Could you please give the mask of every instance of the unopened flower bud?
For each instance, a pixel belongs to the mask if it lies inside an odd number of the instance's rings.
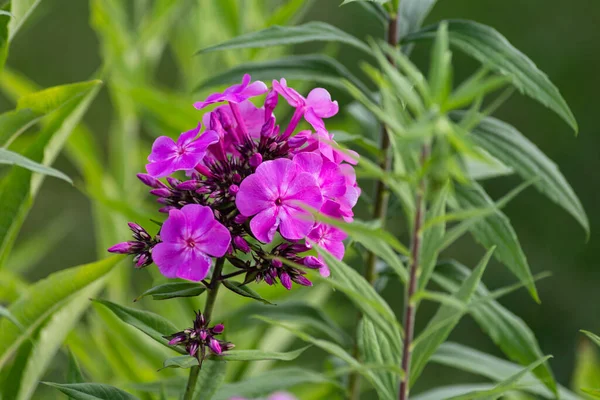
[[[193,191],[199,188],[200,184],[200,182],[196,180],[192,179],[181,183],[177,187],[178,190],[187,191]]]
[[[168,214],[170,210],[175,209],[176,209],[176,207],[170,206],[167,206],[163,207],[158,210],[159,212]]]
[[[170,341],[167,343],[170,345],[176,345],[186,340],[187,339],[186,335],[182,332],[179,333],[174,335]]]
[[[239,186],[235,184],[231,184],[233,185],[230,185],[229,190],[228,190],[230,195],[232,195],[232,196],[238,193],[239,190]]]
[[[197,342],[192,342],[189,347],[189,352],[190,356],[194,357],[198,351],[199,345]]]
[[[271,262],[271,263],[274,267],[279,268],[283,267],[283,264],[281,260],[277,259],[273,259]]]
[[[238,173],[234,173],[231,178],[234,183],[239,184],[241,182],[242,178],[240,174]]]
[[[237,224],[242,224],[249,218],[241,214],[238,214],[238,215],[234,217],[234,222]]]
[[[218,340],[211,338],[209,342],[209,347],[214,353],[218,355],[222,354],[222,350]]]
[[[249,160],[249,165],[255,168],[259,166],[262,162],[263,158],[261,154],[260,153],[256,153],[252,155]]]
[[[181,182],[179,180],[169,176],[169,177],[165,178],[167,179],[167,181],[172,188],[176,188]]]
[[[292,282],[290,277],[288,273],[284,272],[282,272],[279,276],[281,283],[287,290],[290,290],[292,286]]]
[[[119,243],[109,248],[108,251],[112,253],[127,254],[132,254],[138,251],[139,250],[141,250],[140,246],[140,244],[143,249],[143,245],[139,242],[135,241],[127,241],[129,242],[125,242]]]
[[[212,332],[215,334],[221,334],[224,330],[224,325],[222,324],[217,324],[212,328]]]
[[[236,248],[245,253],[249,253],[251,251],[250,247],[246,241],[241,236],[238,236],[234,237],[233,242]]]
[[[316,257],[312,256],[308,256],[303,259],[303,264],[307,267],[313,269],[319,269],[324,266],[324,263]]]
[[[304,130],[306,131],[302,131],[290,138],[289,138],[287,142],[289,147],[293,149],[298,148],[304,145],[311,136],[311,134],[312,134],[310,130]]]
[[[312,282],[303,276],[301,275],[297,275],[292,278],[294,282],[304,286],[312,286]]]
[[[140,181],[146,185],[153,188],[157,188],[166,187],[166,185],[159,180],[147,174],[140,173],[136,175]]]
[[[208,336],[208,334],[206,330],[201,330],[199,333],[199,335],[200,339],[205,340]]]
[[[275,136],[274,134],[275,132],[275,118],[272,116],[266,120],[261,129],[260,135],[267,138]]]
[[[171,196],[171,192],[169,189],[165,188],[161,188],[159,189],[154,189],[150,191],[150,195],[151,194],[158,197],[167,197]]]
[[[278,93],[274,90],[272,90],[266,95],[264,104],[265,112],[265,119],[267,119],[271,115],[273,111],[276,107],[278,103],[278,98],[279,100]]]

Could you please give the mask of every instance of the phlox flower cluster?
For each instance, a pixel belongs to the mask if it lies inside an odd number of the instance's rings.
[[[137,175],[161,204],[160,211],[169,215],[154,239],[136,223],[131,225],[135,240],[115,245],[108,251],[135,254],[136,267],[144,267],[154,262],[165,277],[201,281],[208,275],[214,259],[224,257],[246,277],[244,283],[264,281],[268,284],[280,283],[289,290],[294,283],[310,286],[304,268],[318,269],[323,276],[329,276],[329,270],[322,258],[309,250],[319,246],[341,260],[344,254],[345,233],[335,227],[316,221],[311,210],[317,210],[328,217],[352,221],[354,208],[360,193],[352,165],[357,163],[358,156],[354,152],[340,150],[325,126],[325,120],[337,114],[339,106],[325,89],[315,88],[305,97],[288,85],[285,79],[273,81],[271,89],[261,81],[251,82],[250,75],[245,75],[242,82],[193,105],[198,111],[213,105],[212,111],[204,113],[200,124],[175,139],[163,135],[154,142],[146,167],[147,173]],[[279,124],[274,114],[284,115],[290,105],[293,110],[289,123]],[[292,261],[296,266],[289,266],[282,258]]]

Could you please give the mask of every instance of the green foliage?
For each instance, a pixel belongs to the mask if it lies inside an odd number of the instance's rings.
[[[90,383],[60,384],[56,383],[42,382],[47,385],[56,388],[65,394],[76,400],[138,400],[138,398],[118,388],[104,384]]]

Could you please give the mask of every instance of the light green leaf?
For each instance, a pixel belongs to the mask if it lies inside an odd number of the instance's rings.
[[[482,63],[499,73],[508,76],[511,80],[512,84],[525,94],[540,102],[557,113],[577,132],[578,128],[577,123],[565,100],[561,96],[559,91],[543,72],[539,70],[531,60],[508,42],[508,40],[493,28],[472,21],[460,20],[449,20],[448,25],[450,43],[476,58]],[[439,25],[432,25],[405,37],[403,41],[410,42],[434,38]]]
[[[76,400],[139,400],[138,398],[118,388],[106,384],[90,383],[62,384],[47,382],[41,382],[44,384],[55,388],[67,395]]]
[[[82,90],[82,94],[69,100],[61,107],[48,116],[48,124],[44,127],[35,140],[25,151],[23,156],[47,166],[51,165],[62,148],[73,128],[80,120],[100,88],[101,81],[92,81],[83,83],[65,86],[44,91],[48,94],[50,90],[52,95],[42,96],[45,106],[39,108],[47,109],[49,103],[56,104],[49,100],[60,96],[61,90],[69,92],[76,86]],[[22,224],[44,179],[44,175],[33,175],[31,171],[20,168],[14,168],[0,181],[0,202],[3,206],[3,211],[0,215],[0,266],[4,263]],[[26,104],[32,105],[28,100]]]
[[[154,300],[163,300],[181,297],[193,297],[201,295],[206,289],[205,285],[191,282],[177,282],[173,283],[168,283],[153,287],[143,293],[134,300],[136,302],[142,298],[151,295]]]
[[[168,346],[168,340],[163,337],[176,333],[182,329],[179,329],[168,320],[163,317],[148,311],[139,310],[122,306],[106,300],[94,299],[93,301],[104,306],[114,313],[118,318],[149,336],[151,338],[169,348],[182,354],[186,354],[185,350],[176,346]]]
[[[357,38],[331,25],[321,22],[310,22],[305,24],[297,26],[272,26],[263,30],[242,35],[234,38],[222,43],[202,49],[197,53],[200,54],[215,51],[248,48],[259,48],[282,45],[287,45],[318,41],[331,42],[340,42],[352,46],[370,54],[370,48],[363,42]]]
[[[8,13],[2,13],[0,16],[0,71],[2,70],[5,64],[6,58],[8,53],[9,41],[9,26],[11,19],[12,14]]]
[[[29,159],[17,153],[0,147],[0,164],[4,164],[22,167],[34,172],[55,177],[66,181],[73,184],[72,180],[65,174],[60,171],[50,167],[45,166]]]
[[[451,385],[438,387],[416,395],[411,395],[411,400],[433,400],[448,399],[464,393],[475,391],[486,390],[490,389],[495,386],[491,384],[457,384],[455,385]]]
[[[600,389],[581,388],[581,391],[595,399],[600,399]]]
[[[437,0],[401,0],[399,9],[398,24],[399,33],[401,38],[415,31],[420,28],[424,20],[435,4]]]
[[[429,71],[429,85],[433,99],[438,104],[443,104],[446,100],[452,89],[452,67],[451,60],[452,54],[449,49],[448,26],[446,20],[437,25],[434,44],[431,51],[431,61]]]
[[[571,381],[571,386],[577,390],[581,392],[581,388],[596,388],[600,387],[600,362],[599,351],[592,337],[587,336],[593,340],[582,340],[578,342],[576,348],[575,361]]]
[[[441,305],[437,312],[429,322],[424,332],[415,340],[414,345],[410,378],[411,378],[411,384],[415,382],[425,367],[431,357],[442,343],[445,341],[465,312],[448,305]],[[464,303],[469,304],[474,293],[479,283],[494,249],[493,247],[484,256],[477,266],[470,275],[462,284],[454,294],[455,298]]]
[[[533,332],[522,319],[504,307],[495,300],[486,300],[491,294],[484,284],[480,282],[474,296],[474,306],[470,308],[469,312],[484,332],[486,332],[498,347],[512,360],[522,365],[527,365],[542,357],[543,354]],[[455,262],[447,262],[437,266],[433,278],[436,284],[453,293],[468,276],[470,271],[467,267]],[[554,377],[549,365],[544,364],[532,371],[552,392],[556,393],[557,387]]]
[[[304,384],[325,384],[323,383],[337,384],[320,373],[315,372],[302,368],[292,367],[290,368],[279,368],[269,371],[264,374],[252,377],[240,382],[224,384],[216,393],[214,400],[229,400],[234,397],[257,398],[270,395],[275,392],[288,389],[297,385]]]
[[[470,373],[488,378],[496,382],[500,382],[517,373],[522,370],[522,366],[510,362],[491,355],[457,343],[445,342],[440,347],[432,357],[431,362],[462,370]],[[536,377],[531,373],[527,373],[519,383],[523,390],[545,398],[555,399],[556,395],[546,387],[542,385]],[[563,387],[559,386],[558,390],[560,394],[560,398],[564,400],[581,400],[578,396]],[[476,389],[469,389],[455,394],[469,392]]]
[[[39,381],[44,375],[46,371],[55,361],[56,354],[59,350],[67,336],[77,323],[90,304],[89,298],[97,295],[104,285],[104,278],[94,282],[73,296],[64,307],[61,308],[50,317],[47,323],[40,328],[39,334],[34,340],[34,346],[28,358],[23,374],[18,395],[14,400],[28,400],[32,398]]]
[[[0,306],[0,318],[6,318],[19,328],[24,329],[18,320],[12,314],[9,310],[2,306]]]
[[[482,399],[497,398],[505,392],[519,388],[518,384],[529,372],[552,357],[553,356],[546,356],[537,361],[501,382],[492,389],[472,392],[462,395],[452,397],[451,400],[473,400]]]
[[[29,109],[23,109],[19,110],[13,110],[0,114],[0,146],[7,147],[14,138],[18,137],[23,132],[33,125],[40,117],[40,116]]]
[[[199,375],[195,390],[194,400],[208,400],[212,399],[217,391],[222,385],[225,378],[226,370],[226,363],[212,361],[210,360],[205,360]]]
[[[244,63],[220,74],[215,75],[201,83],[195,90],[198,91],[215,86],[238,83],[246,73],[251,74],[253,79],[268,81],[284,77],[289,80],[298,80],[321,83],[345,89],[343,78],[352,83],[367,96],[372,96],[371,91],[355,76],[344,66],[334,59],[325,55],[296,55],[279,59]]]
[[[27,19],[41,2],[41,0],[11,0],[11,9],[10,11],[13,18],[11,20],[8,26],[10,34],[9,40],[12,41],[14,37],[23,25]]]
[[[93,263],[67,269],[55,273],[29,287],[27,291],[15,302],[8,309],[26,330],[23,331],[7,320],[0,320],[0,369],[2,367],[22,342],[30,338],[34,330],[60,306],[71,295],[78,292],[91,283],[106,275],[124,257],[120,256],[114,256],[107,259]]]
[[[290,361],[295,359],[311,346],[307,346],[296,350],[287,352],[280,352],[257,350],[228,350],[219,356],[211,355],[210,360],[217,361],[258,361],[269,360]],[[199,365],[197,358],[189,356],[179,356],[167,359],[163,362],[163,368],[190,368]]]
[[[539,302],[539,298],[526,257],[521,247],[516,234],[509,220],[500,210],[468,227],[475,239],[485,247],[497,246],[497,250],[494,255],[496,259],[506,265],[521,282],[526,283],[530,293],[534,300]],[[481,186],[473,182],[471,187],[467,187],[458,185],[455,188],[455,194],[459,204],[464,209],[486,208],[493,207],[494,203],[485,192]]]
[[[427,285],[436,265],[438,255],[441,250],[442,240],[445,233],[445,223],[441,223],[433,226],[423,232],[421,252],[421,259],[419,267],[421,274],[418,282],[419,289],[424,289]],[[446,205],[450,188],[450,184],[445,184],[437,194],[430,208],[426,213],[425,222],[438,218],[443,218],[446,212]]]
[[[244,297],[248,297],[266,304],[272,305],[274,304],[263,298],[256,292],[252,289],[246,285],[240,282],[233,281],[227,280],[223,280],[222,282],[225,287],[235,293]]]
[[[582,332],[584,334],[597,345],[600,346],[600,337],[591,332],[584,330],[579,331]]]
[[[533,183],[537,189],[566,210],[577,220],[589,235],[589,222],[582,205],[574,191],[560,171],[555,163],[551,160],[534,144],[512,126],[495,118],[487,117],[476,127],[472,131],[472,140],[502,162],[509,166],[525,179],[540,178]]]
[[[67,383],[84,383],[85,379],[81,370],[78,362],[70,348],[67,351],[69,361],[67,373]]]

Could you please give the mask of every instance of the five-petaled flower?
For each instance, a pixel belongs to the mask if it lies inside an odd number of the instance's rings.
[[[189,204],[180,209],[171,209],[168,217],[161,229],[160,235],[162,242],[153,247],[152,256],[160,271],[166,278],[179,278],[194,281],[200,281],[206,277],[212,264],[211,257],[222,257],[228,250],[231,238],[229,230],[215,219],[211,208],[195,204]]]
[[[268,91],[267,86],[261,81],[250,83],[251,77],[248,73],[243,76],[242,84],[231,86],[222,93],[216,93],[208,96],[205,101],[202,101],[194,103],[194,107],[199,110],[204,108],[209,105],[225,101],[236,104],[241,103],[249,98],[263,94]]]

